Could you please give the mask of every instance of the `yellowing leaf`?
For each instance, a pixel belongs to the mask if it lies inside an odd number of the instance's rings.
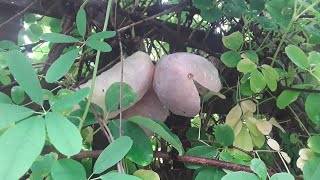
[[[284,133],[285,133],[285,131],[282,127],[273,116],[269,121],[272,125],[278,128]]]
[[[280,146],[276,140],[275,142],[275,140],[270,138],[270,139],[267,140],[267,145],[268,143],[269,147],[276,151],[280,151]]]
[[[296,162],[296,166],[300,169],[302,170],[306,162],[306,160],[304,160],[300,157],[299,157]]]
[[[306,160],[310,159],[314,154],[311,149],[307,148],[304,148],[299,151],[299,155],[301,159]]]
[[[239,134],[237,135],[233,144],[235,146],[243,149],[248,151],[252,151],[253,149],[253,143],[250,135],[248,131],[247,132],[247,128],[246,126],[242,126],[242,128]]]
[[[243,125],[242,121],[238,121],[238,122],[234,128],[234,132],[235,136],[237,136],[241,130]]]
[[[262,120],[258,120],[257,122],[256,120],[256,124],[259,130],[265,135],[267,135],[271,132],[272,128],[272,124],[270,122]]]
[[[257,135],[255,135],[251,133],[251,137],[254,145],[258,147],[259,148],[260,148],[264,145],[265,141],[265,136],[259,131]]]
[[[256,104],[251,100],[247,100],[240,102],[240,103],[242,110],[245,109],[246,109],[251,112],[255,112],[256,110]]]
[[[284,160],[289,164],[291,161],[291,159],[286,152],[281,151],[280,153]]]
[[[233,107],[227,115],[226,120],[226,124],[227,124],[233,128],[234,128],[238,121],[240,120],[242,113],[241,107],[238,104],[234,107]]]

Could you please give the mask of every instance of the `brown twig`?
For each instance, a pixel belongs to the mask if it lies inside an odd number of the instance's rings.
[[[146,18],[139,21],[131,24],[127,26],[121,28],[116,31],[121,32],[135,26],[150,20],[156,19],[154,18],[167,14],[171,12],[176,11],[183,8],[181,7],[183,6],[178,5],[176,6],[175,6],[162,12]]]
[[[236,171],[244,171],[248,172],[253,173],[253,172],[249,166],[222,161],[214,159],[206,158],[199,157],[186,155],[180,156],[173,156],[167,153],[163,152],[154,152],[154,157],[158,158],[167,159],[172,159],[172,160],[181,162],[190,163],[207,166],[212,166],[231,170]],[[102,151],[100,150],[95,150],[93,151],[83,151],[78,154],[74,156],[71,157],[74,159],[78,159],[78,160],[86,158],[96,158],[100,155]],[[269,172],[269,174],[274,174],[273,172]]]

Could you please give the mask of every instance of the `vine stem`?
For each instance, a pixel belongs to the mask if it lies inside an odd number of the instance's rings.
[[[80,131],[82,127],[85,119],[88,113],[89,109],[93,96],[93,92],[95,84],[98,68],[98,66],[100,58],[101,51],[97,50],[97,52],[95,60],[95,65],[92,79],[90,89],[88,100],[85,108],[84,113],[81,120],[79,124],[79,129]],[[102,31],[106,31],[108,25],[110,14],[112,3],[112,2],[113,1],[109,0],[107,5],[107,9],[106,13],[105,18],[103,29]],[[103,41],[102,39],[101,41]]]

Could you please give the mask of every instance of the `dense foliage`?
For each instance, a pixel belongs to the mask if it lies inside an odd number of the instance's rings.
[[[11,19],[20,29],[12,38],[12,32],[1,29],[9,23],[0,18],[0,34],[8,34],[0,43],[0,179],[66,179],[70,180],[95,179],[141,179],[146,180],[171,179],[257,180],[298,179],[315,180],[320,178],[320,52],[320,0],[157,0],[81,1],[34,2],[27,0],[35,5],[26,7],[19,15],[20,20]],[[149,117],[136,116],[123,120],[122,111],[138,101],[139,95],[130,85],[121,81],[113,83],[103,94],[104,108],[92,102],[96,76],[137,51],[145,51],[155,63],[164,55],[182,51],[200,55],[208,59],[218,69],[222,86],[220,93],[204,91],[199,93],[201,101],[201,111],[194,117],[183,117],[171,113],[165,123]],[[90,78],[90,87],[78,88]],[[109,113],[120,111],[120,115],[110,119]],[[18,8],[12,0],[11,8]]]

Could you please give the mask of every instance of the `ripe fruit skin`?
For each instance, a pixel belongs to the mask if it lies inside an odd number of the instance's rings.
[[[133,91],[139,94],[138,100],[141,99],[151,86],[154,73],[154,66],[151,59],[149,55],[143,52],[139,51],[123,60],[123,82],[127,83],[132,87]],[[105,95],[106,91],[112,84],[116,82],[120,82],[121,72],[121,61],[114,66],[108,70],[97,76],[94,89],[94,95],[92,101],[101,107],[106,111],[105,104]],[[91,84],[91,80],[80,86],[80,88],[89,87]],[[108,118],[112,118],[119,114],[119,112],[113,112],[108,115]]]
[[[153,87],[160,100],[161,103],[165,106],[173,113],[179,115],[185,116],[192,117],[198,114],[200,110],[200,99],[198,91],[194,82],[195,81],[202,86],[207,89],[215,92],[219,92],[221,88],[221,84],[217,70],[212,63],[211,63],[206,59],[200,56],[189,53],[184,52],[180,52],[165,56],[160,60],[157,63],[154,76]]]

